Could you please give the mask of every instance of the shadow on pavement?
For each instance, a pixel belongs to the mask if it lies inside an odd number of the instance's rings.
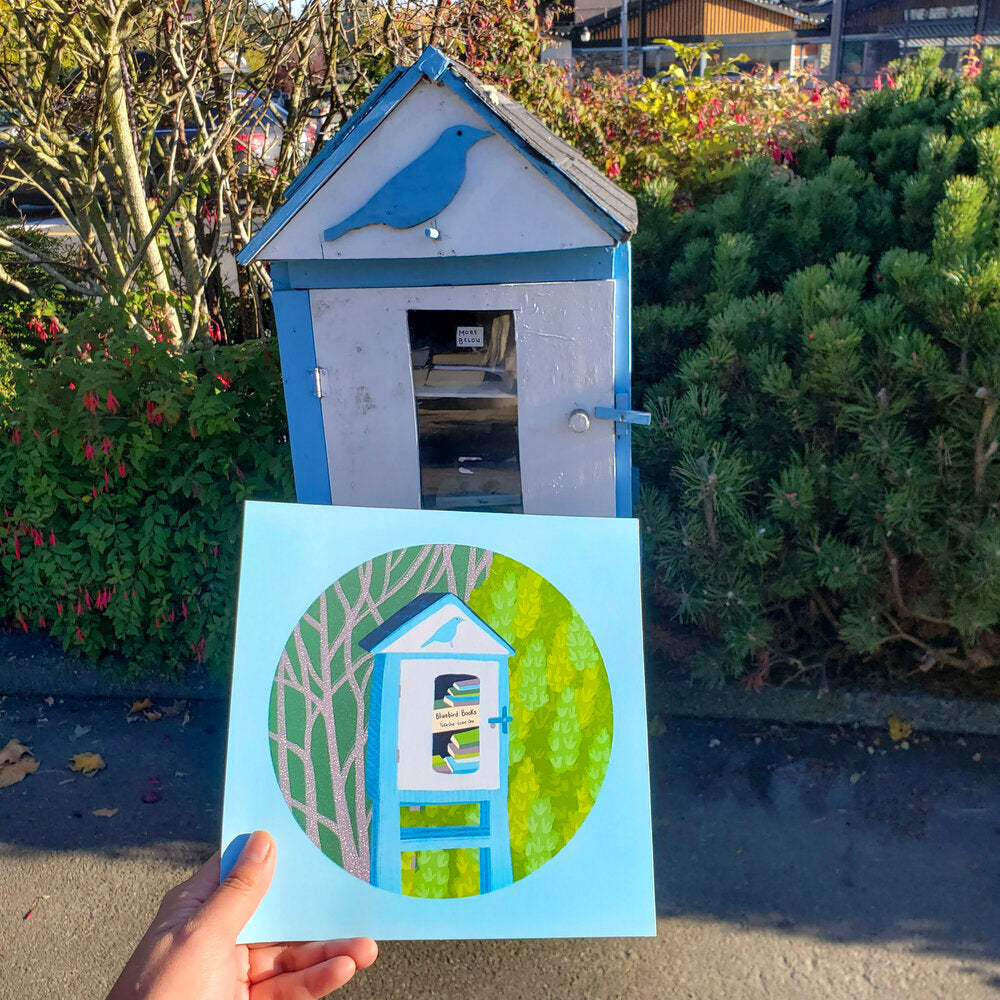
[[[908,749],[898,749],[886,732],[673,719],[651,743],[657,907],[661,919],[689,917],[842,942],[903,940],[971,962],[1000,958],[1000,794],[996,780],[1000,739],[912,734]],[[67,699],[48,705],[40,698],[7,698],[0,706],[0,745],[15,736],[31,747],[41,763],[38,772],[0,792],[0,841],[27,848],[115,853],[159,841],[218,841],[227,707],[218,701],[191,702],[183,713],[153,721],[126,722],[127,700]],[[68,771],[69,756],[84,751],[100,752],[108,767],[91,778]],[[407,945],[429,955],[447,945]],[[119,810],[111,818],[92,815],[101,808]]]

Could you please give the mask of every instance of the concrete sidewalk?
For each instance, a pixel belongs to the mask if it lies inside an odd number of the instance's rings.
[[[422,943],[386,942],[379,963],[340,994],[345,998],[442,998],[481,994],[513,998],[680,998],[684,1000],[863,1000],[870,997],[983,1000],[1000,996],[1000,792],[996,781],[1000,739],[915,733],[908,750],[897,749],[885,732],[666,718],[664,731],[652,740],[654,833],[659,935],[655,940]],[[0,745],[15,736],[33,748],[41,763],[38,772],[0,792],[0,999],[102,998],[154,911],[160,896],[212,852],[218,834],[226,718],[221,702],[193,702],[178,716],[128,724],[125,717],[129,699],[7,698],[0,706]],[[86,750],[102,753],[108,767],[90,779],[67,770],[68,756]],[[98,808],[118,808],[111,818],[92,815]]]

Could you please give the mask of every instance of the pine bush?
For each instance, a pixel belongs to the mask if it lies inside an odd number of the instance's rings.
[[[772,163],[748,163],[705,204],[681,214],[664,204],[645,204],[636,250],[634,329],[638,394],[652,415],[652,425],[636,433],[636,453],[643,479],[640,502],[654,605],[701,637],[693,670],[711,683],[742,675],[751,687],[765,682],[773,670],[829,679],[862,663],[883,679],[929,670],[980,674],[1000,664],[1000,464],[996,463],[1000,387],[1000,57],[987,49],[974,72],[946,73],[932,50],[900,70],[896,89],[870,93],[853,115],[831,121],[819,145],[802,151],[795,170],[777,170]]]

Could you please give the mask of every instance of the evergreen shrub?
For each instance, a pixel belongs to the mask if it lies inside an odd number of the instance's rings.
[[[7,353],[3,374],[13,391],[0,399],[0,619],[15,630],[47,630],[67,647],[95,659],[111,656],[130,671],[176,672],[187,662],[206,659],[215,670],[228,670],[233,627],[243,500],[253,497],[294,499],[277,350],[268,340],[231,347],[211,344],[181,354],[134,324],[123,309],[107,304],[87,308],[64,324],[51,316],[35,325],[36,356]]]
[[[646,203],[637,239],[635,334],[637,393],[652,414],[652,425],[635,434],[651,601],[661,618],[694,626],[659,634],[664,639],[695,636],[694,672],[711,682],[742,675],[749,686],[798,674],[828,682],[863,665],[882,681],[932,671],[959,677],[995,675],[1000,656],[1000,465],[997,461],[1000,370],[1000,59],[989,49],[968,71],[952,75],[937,69],[941,53],[932,50],[900,70],[895,88],[869,93],[855,114],[831,121],[819,146],[801,151],[797,168],[782,171],[767,163],[748,164],[703,206],[680,214],[667,204]]]

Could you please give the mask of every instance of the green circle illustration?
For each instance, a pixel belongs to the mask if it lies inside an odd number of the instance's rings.
[[[350,570],[323,592],[300,617],[281,654],[271,693],[269,719],[270,752],[278,784],[300,828],[329,859],[356,877],[383,889],[423,898],[454,898],[494,891],[531,874],[557,854],[575,834],[597,798],[610,760],[613,716],[610,686],[601,654],[587,626],[568,600],[536,571],[504,555],[466,545],[430,544],[386,552]]]

